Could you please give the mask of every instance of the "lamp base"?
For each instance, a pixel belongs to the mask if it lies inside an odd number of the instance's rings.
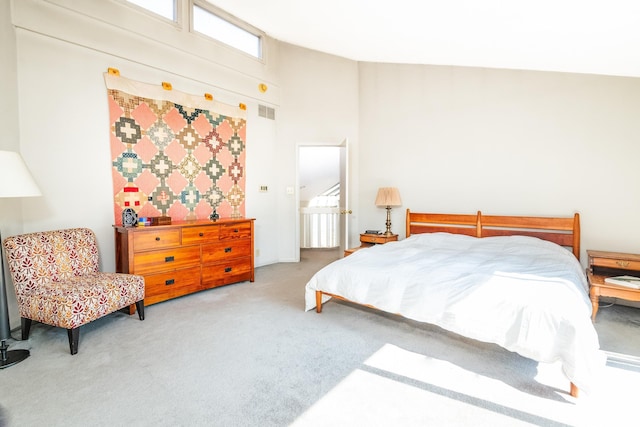
[[[5,341],[3,339],[0,349],[1,354],[0,361],[0,369],[3,369],[9,367],[18,363],[30,356],[29,350],[25,350],[21,349],[17,350],[13,350],[7,351],[8,347]]]
[[[391,217],[390,213],[391,209],[391,206],[387,206],[386,208],[387,212],[386,225],[386,230],[384,234],[384,236],[388,237],[394,234],[391,231]]]

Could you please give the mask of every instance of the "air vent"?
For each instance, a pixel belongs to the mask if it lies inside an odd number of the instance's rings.
[[[275,120],[275,110],[274,108],[263,105],[258,105],[259,108],[258,111],[259,116],[262,117],[272,120]]]

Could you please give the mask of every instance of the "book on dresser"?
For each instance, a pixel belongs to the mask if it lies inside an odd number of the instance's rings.
[[[607,283],[630,288],[636,289],[640,289],[640,277],[625,275],[620,276],[606,277],[604,280],[605,283]]]

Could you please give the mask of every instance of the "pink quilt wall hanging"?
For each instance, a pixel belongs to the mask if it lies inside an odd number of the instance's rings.
[[[166,90],[161,86],[133,81],[114,74],[104,73],[108,94],[110,129],[110,147],[113,179],[115,224],[122,225],[122,210],[132,208],[139,217],[169,216],[174,221],[206,219],[215,211],[221,218],[241,218],[245,214],[246,111],[241,108],[173,90]]]

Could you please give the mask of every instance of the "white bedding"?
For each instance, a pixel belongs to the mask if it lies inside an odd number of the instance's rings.
[[[437,325],[470,338],[493,343],[540,362],[561,362],[564,373],[578,388],[588,391],[598,371],[604,366],[605,356],[599,349],[598,337],[590,319],[591,309],[586,279],[580,264],[569,251],[553,243],[530,237],[520,236],[478,238],[444,233],[416,234],[402,241],[373,246],[330,264],[315,274],[306,285],[306,311],[316,307],[315,291],[320,290],[344,297],[349,300],[412,319]]]

